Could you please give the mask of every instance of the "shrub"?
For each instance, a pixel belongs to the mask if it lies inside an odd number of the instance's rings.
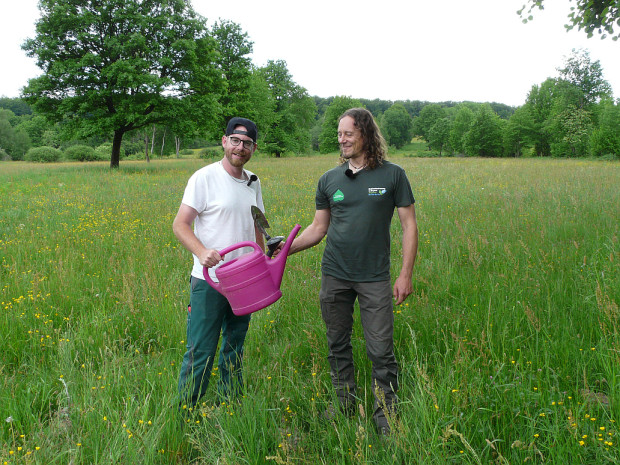
[[[56,162],[60,160],[62,153],[60,150],[53,147],[47,146],[42,146],[29,149],[25,156],[26,161],[47,163],[52,162]]]
[[[98,160],[108,160],[111,158],[112,148],[112,142],[105,142],[96,148],[95,151]],[[121,145],[120,156],[121,159],[125,158],[125,150]]]
[[[0,161],[10,161],[11,159],[11,157],[4,149],[0,148]]]
[[[590,138],[590,145],[592,154],[598,157],[606,155],[611,155],[620,156],[620,131],[617,135],[611,131],[605,130],[605,128],[599,128],[594,130]]]
[[[94,161],[98,159],[94,148],[86,145],[77,145],[66,148],[64,152],[67,159],[79,161]]]
[[[202,150],[201,150],[198,156],[202,159],[214,158],[218,158],[222,156],[222,149],[220,148],[206,148]]]
[[[139,153],[135,153],[127,156],[127,157],[124,158],[127,160],[135,161],[138,160],[145,160],[145,154],[140,152]]]
[[[124,149],[125,154],[128,156],[135,154],[141,154],[143,157],[145,153],[145,146],[144,142],[134,141],[127,141],[122,143],[121,153]]]

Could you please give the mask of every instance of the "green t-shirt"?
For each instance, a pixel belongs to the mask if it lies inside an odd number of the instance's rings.
[[[356,282],[374,282],[390,279],[390,226],[395,207],[407,207],[415,202],[411,187],[405,172],[400,166],[384,161],[382,165],[373,170],[362,170],[353,177],[346,176],[347,163],[330,170],[323,174],[318,183],[316,194],[316,210],[330,209],[330,222],[327,233],[327,240],[322,262],[322,272],[336,278]]]

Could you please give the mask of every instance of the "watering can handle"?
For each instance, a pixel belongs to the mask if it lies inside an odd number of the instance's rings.
[[[262,253],[265,251],[261,249],[259,245],[254,242],[250,241],[243,241],[225,248],[218,252],[222,258],[226,255],[225,254],[229,253],[234,250],[244,247],[252,247],[256,250]]]
[[[264,253],[258,244],[250,241],[244,241],[225,248],[218,252],[223,259],[225,254],[242,247],[252,247],[259,252]],[[209,274],[209,268],[203,266],[203,275],[206,281],[217,291],[221,293],[221,284],[217,283],[212,280]]]

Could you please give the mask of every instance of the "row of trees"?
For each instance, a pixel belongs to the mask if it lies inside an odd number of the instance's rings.
[[[604,79],[600,61],[591,61],[588,51],[575,50],[559,70],[559,78],[550,78],[541,84],[532,87],[524,105],[515,109],[499,104],[465,102],[457,103],[390,102],[382,112],[380,102],[370,102],[340,97],[333,100],[326,110],[319,142],[321,153],[337,150],[336,135],[337,117],[347,108],[365,104],[375,115],[389,144],[396,148],[404,147],[414,135],[426,141],[430,149],[442,154],[495,157],[528,155],[581,157],[588,156],[620,156],[620,102],[614,102],[611,85]]]
[[[413,133],[425,139],[433,149],[451,153],[482,156],[518,156],[529,153],[539,156],[565,156],[574,157],[610,155],[620,157],[620,106],[614,101],[611,87],[604,79],[599,61],[591,62],[588,51],[574,51],[559,71],[560,78],[550,78],[541,84],[533,86],[524,105],[516,109],[510,117],[502,120],[488,105],[462,104],[450,109],[435,105],[426,106],[415,121]]]
[[[111,167],[118,167],[123,146],[127,154],[141,150],[146,156],[179,151],[181,146],[218,140],[228,118],[241,114],[258,122],[261,151],[279,156],[287,152],[303,153],[311,149],[328,152],[337,150],[337,117],[351,106],[365,106],[376,116],[390,145],[400,149],[418,135],[439,153],[490,156],[519,156],[525,154],[572,156],[619,154],[618,109],[598,62],[591,63],[587,52],[574,52],[557,78],[533,87],[524,105],[516,109],[500,104],[366,100],[347,97],[311,98],[303,87],[294,82],[283,60],[270,61],[263,67],[255,67],[249,58],[253,45],[237,24],[223,20],[208,28],[206,20],[195,13],[187,0],[147,2],[136,0],[40,0],[41,17],[36,26],[36,35],[22,46],[43,71],[42,76],[30,80],[20,99],[0,99],[0,148],[13,159],[22,159],[30,146],[84,144],[99,148],[103,142],[111,142]]]
[[[437,104],[420,101],[408,101],[394,102],[382,100],[355,99],[342,96],[323,98],[314,96],[312,100],[301,97],[296,105],[279,104],[284,108],[278,110],[269,105],[261,116],[259,104],[241,114],[248,115],[258,122],[260,138],[260,152],[278,155],[285,153],[306,153],[310,151],[319,151],[323,153],[338,151],[337,134],[338,117],[347,109],[358,106],[368,108],[378,120],[390,146],[400,148],[409,143],[414,135],[424,137],[424,133],[415,133],[414,128],[430,114],[427,107],[440,108],[448,116],[461,105],[474,109],[481,105],[473,103],[444,102]],[[0,158],[17,160],[32,159],[26,155],[31,147],[46,146],[65,150],[75,146],[96,148],[99,155],[104,147],[111,147],[112,138],[93,135],[84,139],[65,138],[62,122],[53,123],[35,112],[21,99],[4,98],[0,98]],[[169,124],[153,124],[148,127],[131,131],[124,136],[119,157],[136,156],[148,159],[154,156],[168,156],[179,153],[182,139]],[[183,141],[185,148],[197,148],[217,144],[222,132],[220,128],[211,134],[198,132],[185,134]],[[274,75],[288,75],[285,62],[270,62],[266,68],[253,70],[252,76],[256,84],[266,85],[265,76],[270,77],[269,71]],[[507,118],[514,112],[514,108],[501,104],[487,104],[496,116],[500,114]],[[89,160],[94,159],[85,153],[82,159]],[[299,89],[289,78],[285,82],[293,83],[291,87]]]

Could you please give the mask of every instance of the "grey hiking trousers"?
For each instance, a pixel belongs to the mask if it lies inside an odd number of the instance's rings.
[[[392,414],[397,404],[398,378],[398,367],[394,353],[393,333],[394,321],[391,283],[387,281],[359,283],[342,280],[323,274],[320,293],[320,300],[322,316],[326,326],[327,341],[329,350],[328,359],[330,365],[332,382],[342,407],[349,408],[355,405],[356,382],[351,340],[353,325],[354,302],[358,299],[360,310],[360,317],[366,343],[366,353],[372,364],[372,387],[375,398],[375,409],[373,417],[377,424],[383,424],[385,420],[385,408]]]

